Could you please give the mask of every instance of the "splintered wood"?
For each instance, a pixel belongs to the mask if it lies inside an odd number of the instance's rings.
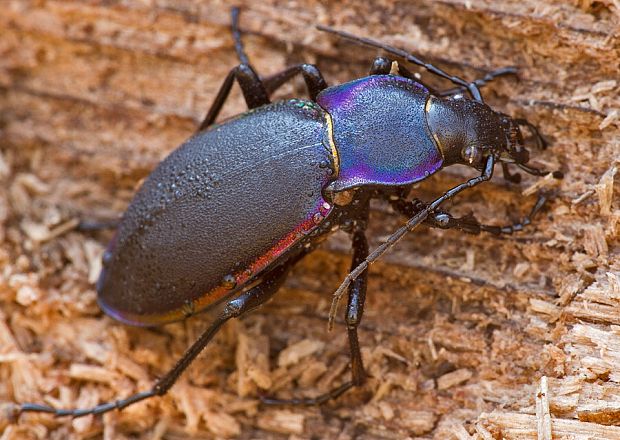
[[[620,4],[616,1],[486,0],[291,2],[238,0],[245,46],[254,67],[264,78],[301,61],[317,64],[330,85],[365,76],[377,53],[315,30],[318,23],[394,44],[466,79],[480,78],[497,67],[518,66],[518,78],[502,76],[482,88],[487,103],[497,110],[532,122],[550,144],[546,150],[530,149],[532,167],[565,173],[564,180],[523,174],[521,184],[508,184],[498,172],[493,181],[463,194],[445,208],[458,217],[472,213],[483,223],[505,225],[522,219],[542,191],[549,201],[526,230],[499,238],[419,227],[372,267],[360,341],[367,376],[365,384],[320,407],[261,405],[260,396],[283,398],[316,397],[350,380],[347,332],[342,317],[331,333],[326,331],[330,295],[350,268],[350,241],[344,233],[338,233],[294,268],[280,294],[268,305],[238,321],[228,322],[168,394],[117,411],[73,420],[32,413],[15,418],[16,403],[28,402],[63,408],[91,406],[143,392],[168,371],[211,322],[208,314],[154,329],[127,327],[104,315],[97,305],[94,284],[101,269],[101,256],[113,231],[77,233],[78,221],[113,221],[123,212],[143,178],[197,127],[230,69],[238,63],[229,30],[231,2],[122,0],[3,0],[0,18],[0,405],[0,439],[312,439],[572,439],[620,439],[620,213],[618,168],[620,164]],[[450,166],[416,187],[410,196],[430,200],[475,174],[469,170]],[[367,235],[373,249],[403,223],[384,203],[375,203]],[[235,87],[221,114],[225,118],[245,110],[243,98]],[[280,89],[273,98],[308,96],[300,78]],[[398,60],[439,91],[454,86]],[[532,134],[523,127],[528,146],[533,144]],[[295,187],[282,196],[295,197]]]

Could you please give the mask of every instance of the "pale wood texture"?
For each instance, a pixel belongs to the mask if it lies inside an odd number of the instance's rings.
[[[316,31],[314,24],[327,24],[403,47],[470,79],[499,66],[518,65],[520,81],[503,78],[484,91],[491,104],[513,115],[526,116],[553,142],[550,150],[533,153],[535,163],[566,172],[563,182],[527,177],[521,185],[508,185],[500,178],[458,198],[452,206],[456,213],[474,212],[485,222],[504,223],[528,211],[538,187],[556,192],[556,196],[534,225],[522,233],[501,239],[419,228],[372,269],[366,313],[360,336],[370,377],[367,386],[321,408],[263,408],[256,401],[259,392],[283,397],[317,393],[348,378],[345,331],[341,320],[332,333],[325,332],[330,295],[348,269],[348,237],[337,235],[298,266],[274,301],[241,321],[230,323],[168,395],[106,416],[56,420],[44,415],[25,415],[17,424],[0,417],[2,439],[45,438],[192,438],[389,439],[412,438],[457,439],[620,439],[620,283],[618,178],[616,174],[620,152],[620,6],[617,1],[469,1],[267,2],[239,1],[247,51],[260,74],[267,75],[301,60],[318,63],[331,85],[364,75],[377,52],[348,44]],[[113,217],[123,212],[141,178],[195,129],[229,69],[237,63],[228,27],[230,3],[192,0],[45,1],[3,0],[0,21],[0,400],[7,402],[43,402],[61,407],[85,406],[149,387],[154,378],[166,371],[208,323],[206,315],[159,329],[132,329],[103,316],[96,305],[94,287],[102,251],[111,233],[85,234],[70,232],[78,216]],[[447,169],[420,186],[416,194],[427,199],[473,174],[463,169]],[[380,202],[372,212],[372,247],[376,245],[402,222]],[[238,91],[223,112],[228,116],[244,110]],[[303,95],[302,83],[285,88],[280,96]]]

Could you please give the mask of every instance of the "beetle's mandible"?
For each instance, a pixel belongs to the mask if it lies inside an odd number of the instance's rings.
[[[491,179],[495,165],[501,165],[505,179],[518,183],[520,175],[509,172],[509,165],[541,177],[549,172],[528,165],[529,157],[520,128],[527,126],[541,149],[546,143],[532,124],[496,111],[484,103],[479,88],[499,75],[516,73],[513,67],[496,70],[473,82],[467,82],[394,47],[326,28],[319,29],[380,49],[396,57],[419,66],[456,86],[444,92],[425,85],[401,64],[394,75],[393,60],[382,56],[374,59],[368,76],[330,87],[315,65],[299,64],[262,79],[251,66],[241,44],[237,8],[232,11],[232,30],[240,64],[230,71],[205,118],[194,135],[159,164],[138,191],[118,225],[115,236],[103,255],[103,268],[96,286],[99,304],[106,313],[127,324],[149,326],[171,322],[217,306],[220,311],[209,327],[174,366],[148,391],[86,409],[59,409],[37,404],[20,404],[19,412],[43,412],[76,417],[119,409],[153,396],[165,394],[226,321],[238,317],[268,301],[281,286],[291,267],[332,231],[339,228],[351,234],[353,253],[351,271],[335,294],[330,319],[331,323],[339,296],[348,293],[345,317],[351,352],[351,380],[316,398],[284,401],[265,399],[267,403],[318,404],[337,397],[366,379],[356,330],[362,319],[369,266],[402,237],[421,223],[441,229],[456,229],[469,233],[509,234],[523,229],[546,201],[542,195],[522,222],[508,226],[481,225],[472,215],[456,218],[439,206],[461,192]],[[465,164],[481,173],[429,202],[406,197],[414,184],[453,164]],[[382,198],[409,220],[371,254],[365,233],[371,198]],[[240,86],[249,111],[220,123],[215,121],[235,81]],[[270,102],[270,94],[297,75],[303,76],[310,98]]]

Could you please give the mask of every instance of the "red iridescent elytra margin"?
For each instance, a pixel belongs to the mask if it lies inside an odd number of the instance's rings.
[[[188,303],[183,307],[160,314],[141,315],[118,311],[108,306],[99,299],[99,304],[106,314],[117,320],[131,325],[142,326],[150,326],[159,325],[163,323],[177,321],[185,318],[189,315],[202,311],[239,291],[250,283],[252,279],[264,272],[266,268],[295,245],[305,236],[313,232],[332,212],[333,206],[320,197],[315,208],[310,215],[291,232],[279,241],[263,255],[259,257],[245,269],[233,274],[234,282],[230,283],[232,287],[221,285],[206,293],[197,299]]]

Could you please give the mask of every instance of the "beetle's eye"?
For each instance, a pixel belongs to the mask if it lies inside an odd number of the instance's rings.
[[[475,146],[466,146],[462,149],[461,154],[462,157],[467,163],[472,164],[480,162],[482,158],[482,154],[481,149]]]

